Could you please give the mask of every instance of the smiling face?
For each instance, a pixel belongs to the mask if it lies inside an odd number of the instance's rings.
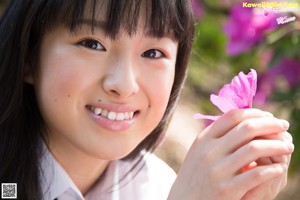
[[[90,31],[90,27],[83,22],[74,34],[64,28],[57,28],[46,34],[41,42],[39,65],[37,71],[30,79],[35,88],[38,102],[43,118],[48,129],[49,143],[50,148],[71,152],[75,150],[101,159],[110,160],[122,158],[132,151],[156,126],[161,119],[166,109],[173,84],[178,43],[168,37],[157,38],[145,35],[143,29],[138,29],[135,34],[130,36],[125,32],[120,32],[114,40],[106,36],[100,22],[94,31]]]

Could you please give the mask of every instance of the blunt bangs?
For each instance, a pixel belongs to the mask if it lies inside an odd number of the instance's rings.
[[[125,31],[130,36],[135,34],[140,23],[142,23],[145,34],[151,36],[159,38],[166,36],[166,35],[171,36],[177,41],[181,41],[185,39],[188,31],[192,29],[193,23],[192,24],[193,18],[190,9],[183,0],[101,0],[91,0],[87,1],[79,0],[50,0],[52,1],[45,0],[40,3],[35,3],[39,10],[38,11],[35,27],[36,27],[35,34],[42,34],[58,26],[63,26],[67,28],[72,32],[76,32],[77,27],[78,28],[82,21],[90,21],[91,31],[93,31],[97,23],[97,19],[101,16],[105,23],[105,32],[108,37],[115,38],[120,31]],[[142,19],[145,21],[138,22]]]

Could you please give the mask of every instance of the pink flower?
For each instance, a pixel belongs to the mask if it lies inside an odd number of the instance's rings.
[[[233,109],[242,108],[251,108],[252,106],[253,98],[256,92],[257,82],[257,75],[256,70],[252,69],[246,76],[242,71],[236,76],[232,79],[231,84],[227,84],[223,86],[223,88],[219,91],[218,95],[211,94],[210,98],[211,102],[215,105],[224,113],[225,113]],[[199,113],[194,115],[194,119],[204,119],[215,120],[219,118],[220,116],[203,115]]]
[[[202,5],[201,5],[199,0],[191,0],[192,2],[192,6],[195,17],[199,20],[200,19],[203,17],[204,11]]]
[[[228,53],[232,56],[238,55],[248,50],[253,46],[263,40],[266,32],[272,30],[276,27],[278,27],[276,23],[276,19],[277,15],[274,14],[268,15],[262,13],[260,14],[255,13],[253,8],[245,8],[240,4],[236,5],[231,11],[229,20],[224,26],[224,31],[228,37],[228,43],[226,48]]]
[[[267,98],[271,95],[273,91],[276,91],[278,85],[278,81],[277,80],[281,78],[286,81],[288,88],[286,89],[290,89],[294,87],[299,83],[300,79],[300,61],[298,60],[294,60],[290,58],[286,57],[284,57],[279,63],[263,73],[262,72],[260,80],[258,83],[258,89],[257,94],[255,98],[255,102],[262,105],[263,104],[267,101]]]

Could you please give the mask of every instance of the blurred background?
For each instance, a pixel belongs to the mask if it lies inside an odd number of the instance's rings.
[[[188,78],[176,112],[167,134],[165,141],[156,152],[178,172],[187,151],[198,133],[208,125],[208,121],[193,119],[193,115],[199,112],[203,114],[218,115],[223,113],[210,102],[210,94],[217,94],[224,84],[230,83],[232,78],[242,71],[247,74],[251,68],[256,70],[258,74],[257,92],[254,98],[253,107],[272,112],[275,116],[286,119],[291,123],[289,131],[293,136],[295,148],[290,166],[288,184],[286,188],[276,199],[281,200],[300,200],[300,151],[298,147],[300,143],[300,0],[270,1],[208,0],[192,0],[195,14],[197,18],[195,40],[189,68]],[[261,8],[249,8],[249,3],[261,3]],[[279,4],[273,4],[273,8],[267,7],[275,2]]]
[[[211,115],[220,115],[221,111],[210,102],[210,94],[217,94],[224,84],[230,83],[231,79],[241,71],[247,74],[251,68],[256,70],[258,74],[257,92],[254,100],[253,107],[272,112],[275,116],[286,119],[291,123],[289,131],[293,136],[295,147],[290,167],[288,184],[286,188],[276,199],[281,200],[295,200],[300,199],[300,173],[299,169],[300,159],[300,115],[300,0],[272,1],[209,0],[191,0],[197,20],[194,44],[189,66],[188,78],[185,85],[182,96],[167,133],[165,140],[155,153],[166,161],[177,173],[188,150],[199,132],[208,125],[209,121],[193,119],[193,115],[198,112]],[[8,0],[0,0],[0,13],[2,13]],[[257,8],[250,8],[250,3],[256,3]],[[267,4],[276,2],[279,4]]]

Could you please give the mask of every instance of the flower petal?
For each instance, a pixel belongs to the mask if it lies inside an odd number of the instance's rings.
[[[224,113],[225,113],[233,109],[250,108],[252,107],[253,98],[256,92],[257,84],[257,75],[256,70],[252,69],[246,76],[242,71],[236,76],[232,79],[231,84],[225,84],[221,89],[217,95],[211,94],[210,98],[211,102],[215,105]],[[206,119],[215,120],[220,116],[203,115],[198,113],[193,117],[196,119]]]
[[[225,85],[220,91],[218,95],[216,95],[212,94],[210,97],[211,102],[215,105],[224,113],[228,112],[230,110],[236,108],[238,108],[237,102],[240,100],[236,99],[237,96],[233,89],[231,85]]]
[[[213,120],[213,121],[217,120],[220,116],[205,115],[198,113],[197,113],[192,117],[195,119],[202,119]]]

